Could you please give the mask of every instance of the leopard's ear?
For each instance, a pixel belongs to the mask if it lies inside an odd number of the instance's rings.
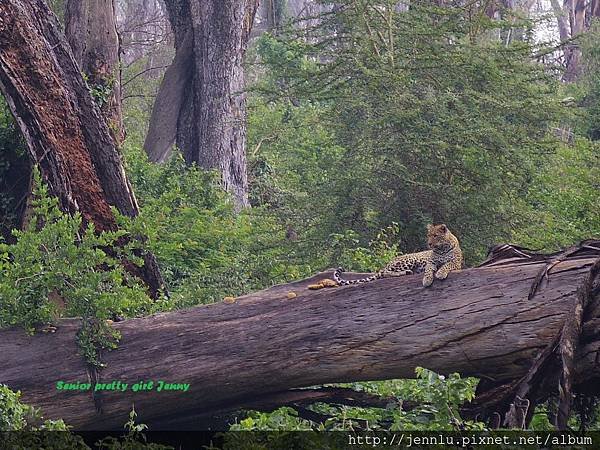
[[[440,232],[444,233],[447,232],[447,228],[445,224],[440,224],[439,227]]]

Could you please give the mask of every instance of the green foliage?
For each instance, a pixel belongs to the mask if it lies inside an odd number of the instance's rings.
[[[145,156],[138,148],[126,146],[129,172],[140,203],[140,214],[137,219],[123,224],[133,234],[142,234],[148,237],[148,245],[157,257],[163,274],[171,291],[172,297],[178,306],[219,301],[225,296],[235,296],[277,283],[307,275],[315,268],[309,264],[294,260],[292,246],[286,241],[284,225],[262,208],[254,208],[236,216],[230,199],[218,187],[215,173],[203,171],[195,167],[186,167],[178,152],[168,163],[160,166],[148,163]]]
[[[598,194],[600,186],[600,147],[597,142],[579,140],[572,146],[560,146],[557,152],[549,158],[533,177],[533,182],[525,197],[520,202],[521,217],[513,239],[522,245],[536,249],[557,250],[584,239],[600,235],[600,198]]]
[[[11,391],[6,385],[0,383],[0,431],[20,431],[31,430],[66,431],[67,427],[62,420],[55,421],[53,420],[43,420],[39,411],[29,405],[23,404],[20,400],[21,393],[19,391],[15,392]]]
[[[54,449],[61,450],[66,448],[86,450],[90,449],[84,442],[82,437],[69,432],[69,427],[61,420],[49,420],[42,417],[40,410],[20,402],[21,393],[12,391],[6,386],[0,383],[0,438],[3,448],[42,448],[50,450]],[[133,407],[128,420],[124,426],[127,433],[119,438],[113,437],[106,437],[96,443],[95,448],[106,450],[140,450],[144,449],[157,450],[166,450],[174,448],[172,447],[147,442],[146,437],[143,432],[148,427],[144,424],[140,424],[135,421],[137,415]]]
[[[544,67],[531,62],[531,48],[525,39],[506,46],[482,37],[494,27],[502,29],[504,23],[479,23],[481,16],[461,7],[438,8],[422,6],[401,14],[391,14],[391,2],[346,2],[305,40],[295,33],[262,36],[257,50],[268,70],[268,77],[257,85],[254,102],[266,102],[250,116],[252,147],[262,141],[260,158],[276,180],[286,180],[281,192],[293,192],[303,211],[288,207],[291,217],[312,215],[313,228],[305,231],[313,241],[327,241],[331,234],[353,229],[364,244],[392,222],[397,222],[402,230],[398,247],[408,252],[424,248],[424,227],[429,221],[446,222],[463,242],[468,263],[482,256],[487,246],[510,235],[504,224],[515,213],[511,198],[522,195],[542,155],[553,151],[554,142],[547,135],[548,126],[558,118],[561,108],[555,97],[556,84],[545,72]],[[298,154],[304,158],[306,178],[289,166]],[[307,135],[298,150],[298,136]],[[278,116],[264,111],[281,111]],[[252,135],[252,125],[260,129]],[[292,150],[284,154],[280,148]]]
[[[11,391],[4,385],[0,385],[0,410],[2,414],[0,417],[0,431],[17,430],[23,429],[27,425],[27,420],[31,415],[32,412],[31,407],[24,406],[19,400],[20,392],[15,393]]]
[[[99,80],[96,82],[92,82],[87,74],[81,73],[88,86],[89,91],[95,103],[101,108],[108,103],[113,93],[115,81],[114,75],[104,80]]]
[[[150,312],[154,307],[143,286],[123,269],[118,257],[123,255],[110,256],[105,250],[111,248],[117,251],[116,241],[124,236],[123,231],[96,234],[91,223],[83,229],[80,214],[70,216],[61,212],[56,199],[48,195],[47,189],[36,172],[34,177],[33,214],[25,230],[12,232],[17,242],[13,245],[0,244],[0,327],[19,325],[32,332],[36,325],[48,323],[60,315],[88,318],[109,319],[113,313],[129,317]]]
[[[123,119],[124,127],[127,131],[127,145],[138,147],[143,145],[148,129],[148,124],[159,87],[165,67],[169,64],[173,57],[174,50],[171,45],[164,44],[152,49],[150,53],[128,64],[123,64],[121,68],[121,74],[123,98]],[[160,66],[162,61],[165,66]],[[150,67],[156,68],[149,71]]]
[[[94,318],[84,320],[81,328],[77,334],[77,341],[81,356],[85,359],[88,364],[100,368],[106,365],[100,360],[99,353],[102,350],[111,350],[116,348],[121,336],[117,330],[112,329],[108,323],[104,321],[100,321]]]
[[[57,17],[60,23],[60,24],[64,26],[64,17],[66,5],[66,0],[49,0],[47,3],[50,8]]]
[[[263,413],[255,411],[251,411],[246,418],[239,421],[239,423],[235,423],[230,426],[230,431],[304,431],[312,429],[309,421],[297,418],[297,412],[292,408],[286,407],[282,407],[271,413]]]
[[[478,380],[474,378],[461,378],[459,374],[454,373],[447,377],[423,368],[416,368],[417,380],[406,380],[402,383],[401,388],[397,394],[402,398],[410,398],[423,405],[400,415],[395,421],[391,428],[398,430],[407,429],[422,429],[453,430],[459,425],[467,429],[480,430],[484,429],[484,424],[470,421],[465,421],[460,417],[459,408],[465,403],[473,400]]]
[[[104,438],[95,444],[99,450],[166,450],[173,449],[173,447],[147,442],[146,436],[143,432],[148,429],[147,425],[136,422],[137,413],[135,412],[135,408],[132,407],[129,415],[129,419],[124,426],[126,434],[120,438],[118,438],[111,436]]]
[[[22,137],[3,97],[0,95],[0,236],[7,236],[12,228],[17,225],[18,217],[18,212],[21,208],[22,194],[20,190],[27,181],[22,179],[28,171],[28,165],[26,150]]]
[[[589,31],[581,38],[583,72],[577,84],[579,91],[576,95],[576,97],[583,110],[583,117],[582,124],[575,124],[586,136],[595,141],[600,140],[600,30],[600,22],[596,20],[592,25]]]
[[[484,423],[462,420],[458,409],[465,403],[473,400],[478,380],[474,378],[462,378],[456,373],[446,377],[422,368],[417,368],[416,372],[417,378],[413,380],[391,380],[375,382],[360,382],[342,385],[356,390],[398,399],[398,402],[392,402],[385,408],[350,407],[344,406],[337,407],[326,404],[311,405],[310,410],[330,418],[321,424],[298,418],[296,411],[290,408],[281,408],[271,413],[250,412],[248,416],[231,426],[230,430],[258,431],[271,430],[301,430],[305,429],[357,431],[364,430],[421,430],[425,429],[446,430],[455,430],[459,427],[469,430],[485,430]],[[412,401],[418,405],[413,409],[406,411],[400,407],[401,401]]]

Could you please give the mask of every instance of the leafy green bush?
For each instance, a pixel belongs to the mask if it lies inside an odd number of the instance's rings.
[[[271,413],[250,412],[247,417],[232,425],[229,430],[259,431],[270,430],[300,430],[304,429],[323,430],[397,430],[454,430],[458,428],[474,430],[482,430],[486,428],[483,423],[463,420],[460,415],[459,408],[474,398],[478,380],[474,378],[462,378],[456,373],[446,377],[423,368],[417,368],[416,373],[417,377],[413,380],[390,380],[374,382],[360,382],[339,385],[356,390],[398,399],[398,403],[391,403],[385,408],[334,406],[327,404],[310,405],[310,409],[326,417],[331,417],[323,423],[318,423],[299,418],[297,412],[290,408],[281,408]],[[402,401],[414,401],[418,406],[407,412],[400,407]]]
[[[562,145],[554,155],[550,155],[548,159],[533,177],[533,182],[527,194],[519,203],[520,214],[517,220],[513,240],[520,244],[534,249],[557,250],[573,244],[580,240],[593,237],[600,237],[600,198],[598,194],[600,189],[600,145],[596,142],[578,139],[573,146]]]
[[[310,422],[306,420],[299,419],[297,413],[293,408],[287,407],[282,407],[270,413],[263,413],[255,411],[250,411],[246,418],[239,421],[239,423],[235,423],[230,426],[230,431],[304,431],[312,429]]]
[[[83,229],[80,214],[72,216],[59,211],[57,199],[49,196],[46,188],[36,171],[32,205],[32,215],[25,229],[12,231],[16,241],[14,245],[0,244],[0,327],[19,325],[32,332],[36,325],[49,323],[59,316],[77,316],[88,318],[109,319],[113,313],[131,317],[147,313],[156,307],[140,283],[123,269],[118,257],[126,257],[134,261],[133,255],[126,254],[111,256],[104,249],[111,248],[118,252],[117,240],[125,235],[125,231],[96,233],[91,223]]]
[[[196,167],[186,167],[178,151],[165,165],[155,165],[148,162],[145,155],[136,147],[127,148],[129,174],[139,195],[140,217],[122,224],[133,234],[140,233],[148,237],[148,245],[157,257],[163,274],[177,305],[181,306],[218,301],[225,296],[235,296],[309,274],[315,267],[294,256],[294,243],[287,240],[284,224],[263,208],[258,207],[235,215],[231,200],[218,186],[215,173],[201,170]]]
[[[468,429],[480,430],[484,428],[484,424],[470,421],[465,421],[461,418],[459,410],[463,404],[474,399],[478,380],[474,378],[461,378],[459,374],[455,373],[446,377],[423,368],[416,368],[417,380],[404,380],[397,395],[414,400],[422,405],[414,410],[401,414],[391,427],[396,430],[407,429],[419,429],[423,427],[427,429],[448,430],[456,429],[459,425]]]
[[[0,383],[0,433],[5,432],[9,433],[0,434],[3,448],[42,448],[50,450],[75,449],[90,450],[81,437],[68,431],[69,427],[61,420],[54,420],[44,419],[39,410],[21,402],[19,391],[14,392],[4,385]],[[139,450],[143,449],[162,450],[172,449],[172,447],[147,442],[143,432],[148,426],[134,422],[137,414],[133,408],[124,427],[127,433],[119,438],[113,437],[104,438],[97,443],[95,448],[106,450]]]
[[[15,392],[11,391],[6,385],[0,383],[0,431],[14,431],[37,430],[60,431],[66,431],[67,427],[62,420],[55,421],[51,420],[42,420],[39,410],[22,403],[20,400],[21,393],[19,391]]]

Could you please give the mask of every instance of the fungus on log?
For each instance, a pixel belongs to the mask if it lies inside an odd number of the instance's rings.
[[[483,416],[499,413],[503,420],[518,420],[508,410],[520,411],[524,421],[532,408],[523,408],[516,396],[532,405],[552,389],[557,390],[562,364],[551,365],[569,321],[565,321],[580,302],[582,293],[588,296],[580,317],[585,318],[566,378],[570,386],[565,390],[565,373],[561,382],[562,397],[585,387],[599,386],[598,353],[600,346],[600,306],[597,301],[598,288],[593,282],[599,266],[600,241],[586,241],[568,254],[539,255],[513,246],[497,246],[482,267],[451,273],[448,279],[423,289],[419,276],[390,278],[356,286],[309,290],[306,286],[332,274],[327,271],[305,280],[280,285],[226,302],[128,320],[113,325],[123,334],[119,348],[102,356],[107,365],[100,373],[101,382],[121,381],[130,385],[125,392],[102,392],[100,399],[102,412],[97,412],[90,392],[57,391],[56,381],[87,381],[86,369],[74,340],[81,323],[77,319],[60,320],[56,334],[31,336],[19,329],[0,330],[0,349],[4,362],[0,367],[0,382],[22,391],[23,400],[41,408],[47,418],[62,418],[77,429],[118,429],[123,425],[134,401],[140,420],[157,428],[195,428],[203,417],[260,404],[262,399],[280,397],[281,404],[292,404],[289,395],[300,395],[294,389],[328,383],[414,377],[415,366],[423,366],[441,373],[456,372],[485,379],[478,400],[464,411]],[[131,391],[133,383],[150,380],[190,384],[188,392]],[[532,281],[539,282],[534,295],[530,295]],[[544,277],[537,277],[551,264],[551,268]]]

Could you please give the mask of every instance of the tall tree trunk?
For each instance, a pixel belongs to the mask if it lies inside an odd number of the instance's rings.
[[[564,0],[562,8],[557,0],[550,0],[552,8],[557,20],[560,40],[564,42],[581,34],[586,30],[586,5],[585,0]],[[581,51],[579,47],[576,43],[571,42],[564,46],[563,52],[564,56],[564,65],[565,71],[563,75],[563,80],[569,82],[575,81],[581,72]]]
[[[590,3],[590,18],[599,17],[600,17],[600,0],[592,0]]]
[[[286,18],[287,0],[265,0],[260,3],[255,18],[254,24],[252,28],[252,37],[258,36],[264,32],[274,30],[281,26],[282,22]]]
[[[1,0],[0,5],[0,87],[26,141],[31,160],[38,165],[51,193],[57,197],[62,210],[71,213],[79,211],[85,223],[93,223],[97,231],[114,230],[118,227],[110,206],[115,206],[122,214],[132,217],[138,215],[138,205],[125,173],[119,152],[104,120],[90,94],[67,42],[59,30],[56,18],[43,0]],[[141,277],[154,293],[164,285],[153,254],[144,254],[145,266],[139,270],[129,266],[130,271]]]
[[[196,163],[206,169],[216,169],[220,171],[223,187],[233,195],[237,210],[248,205],[245,147],[246,143],[244,76],[242,64],[252,24],[258,5],[258,0],[165,0],[169,18],[175,35],[176,55],[173,64],[166,73],[156,101],[145,146],[151,160],[159,162],[166,160],[174,141],[181,150],[188,164]]]
[[[585,0],[567,0],[564,5],[569,7],[569,19],[571,30],[571,37],[576,37],[584,32],[586,28],[586,5]],[[572,44],[569,45],[569,51],[565,52],[566,60],[566,70],[563,76],[563,80],[569,82],[575,81],[581,73],[581,50],[578,44]]]
[[[92,91],[96,102],[100,107],[116,141],[120,143],[124,136],[121,105],[120,61],[119,56],[120,47],[116,24],[116,18],[114,0],[67,0],[65,12],[65,33],[76,60],[87,78],[87,82]]]

